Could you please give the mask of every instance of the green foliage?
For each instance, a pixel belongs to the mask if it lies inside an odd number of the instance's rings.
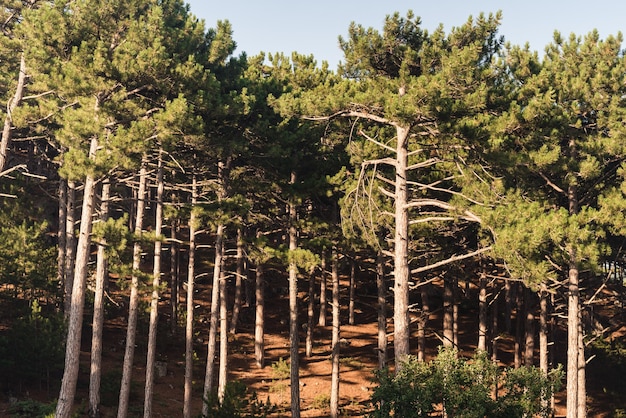
[[[415,356],[407,356],[396,375],[387,370],[377,372],[376,376],[378,383],[371,398],[374,408],[371,417],[385,417],[394,416],[406,418],[415,417],[429,417],[438,408],[444,408],[448,417],[500,417],[505,418],[534,416],[538,415],[548,417],[551,412],[547,406],[552,393],[559,388],[562,372],[559,368],[546,377],[535,367],[525,367],[514,369],[499,370],[496,364],[490,361],[485,353],[478,353],[470,360],[458,357],[458,353],[453,349],[440,348],[438,356],[432,362],[419,362]],[[502,387],[498,400],[494,400],[491,395],[496,384]]]
[[[10,406],[9,411],[10,417],[15,418],[53,418],[56,407],[56,402],[50,403],[42,403],[36,400],[28,399],[29,400],[20,401]]]
[[[18,387],[23,384],[38,384],[43,381],[48,384],[63,370],[65,351],[65,327],[62,315],[55,313],[44,315],[38,301],[34,300],[31,304],[31,314],[14,321],[10,329],[0,336],[0,375],[5,384]]]
[[[289,378],[290,372],[290,366],[288,362],[281,357],[279,360],[271,364],[272,373],[274,378],[280,380]]]
[[[220,404],[216,392],[212,393],[204,401],[208,406],[208,414],[200,417],[209,418],[263,418],[274,412],[275,408],[268,400],[267,402],[259,401],[255,392],[249,391],[244,383],[239,381],[233,381],[226,384],[223,400]]]

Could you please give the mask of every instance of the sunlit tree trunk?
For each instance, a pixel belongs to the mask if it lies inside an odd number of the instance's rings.
[[[7,162],[8,150],[9,144],[11,140],[13,126],[12,113],[22,101],[26,78],[26,66],[24,53],[22,52],[20,56],[20,65],[18,75],[18,80],[14,95],[9,101],[6,107],[7,111],[5,118],[2,136],[0,143],[0,172],[3,172],[6,167]]]
[[[104,297],[105,283],[108,272],[108,265],[106,251],[106,238],[102,238],[101,242],[98,243],[94,295],[90,368],[89,399],[89,417],[95,418],[100,416],[100,392],[102,369],[102,339],[104,320]],[[100,222],[106,222],[108,218],[109,206],[110,182],[108,178],[103,180],[101,193],[100,216]]]
[[[263,269],[263,265],[261,261],[257,262],[255,277],[255,299],[256,297],[255,305],[255,358],[257,366],[260,368],[264,367],[265,354],[264,345],[264,313],[265,301],[264,288]]]
[[[524,365],[528,367],[532,366],[534,362],[535,331],[535,319],[533,302],[534,298],[534,294],[531,289],[527,288],[525,290],[524,305],[525,316],[526,320],[525,325],[524,361]]]
[[[426,355],[425,356],[426,348],[426,328],[428,323],[430,312],[429,299],[428,294],[428,290],[429,284],[425,284],[421,286],[420,291],[421,305],[422,305],[419,319],[418,324],[418,348],[417,353],[418,361],[425,361]]]
[[[128,318],[126,338],[126,345],[124,358],[122,378],[119,397],[118,411],[117,418],[125,418],[128,414],[129,399],[132,380],[132,374],[138,317],[139,311],[139,275],[141,256],[141,249],[140,236],[142,233],[145,208],[145,202],[147,178],[147,157],[143,156],[139,176],[139,185],[137,195],[136,219],[134,227],[135,241],[133,248],[133,256]]]
[[[75,274],[74,270],[76,254],[76,239],[74,230],[75,226],[75,219],[76,213],[75,209],[76,195],[76,185],[74,181],[68,181],[67,186],[66,218],[65,259],[64,299],[64,307],[65,317],[68,318],[71,307],[71,302],[74,276]]]
[[[487,342],[486,344],[488,328],[487,319],[488,304],[487,295],[487,279],[485,273],[482,271],[479,280],[479,315],[478,338],[478,342],[477,349],[480,351],[487,351]]]
[[[305,353],[306,357],[311,357],[313,349],[314,316],[315,296],[315,268],[312,268],[309,275],[308,301],[307,312],[307,325],[306,332],[305,349]]]
[[[381,250],[378,250],[376,262],[377,301],[378,311],[377,317],[378,321],[377,331],[378,331],[377,345],[378,359],[378,366],[379,370],[385,369],[387,362],[387,347],[388,343],[387,336],[387,311],[386,307],[387,301],[387,291],[385,285],[385,265],[384,256]]]
[[[58,192],[58,199],[59,203],[58,212],[58,225],[57,242],[58,246],[57,259],[57,280],[63,287],[65,283],[66,255],[66,233],[67,211],[67,194],[68,196],[67,180],[63,178],[59,179]]]
[[[228,366],[228,339],[227,294],[226,278],[224,273],[224,269],[221,269],[221,272],[219,286],[219,302],[220,307],[219,311],[220,333],[219,367],[218,374],[218,400],[223,403],[227,380]],[[222,261],[224,258],[224,247],[222,244]]]
[[[198,192],[197,179],[195,173],[192,176],[191,207],[189,222],[189,240],[188,263],[186,305],[185,349],[184,397],[183,404],[183,418],[191,418],[191,406],[193,383],[193,344],[194,338],[193,334],[194,308],[195,267],[196,237],[197,223],[196,204],[197,206]]]
[[[244,274],[244,264],[245,260],[243,231],[240,226],[237,230],[237,247],[236,262],[235,283],[235,287],[233,307],[230,330],[231,335],[236,333],[239,320],[239,315],[242,302],[242,285]]]
[[[332,351],[331,358],[332,362],[331,381],[330,410],[330,417],[335,418],[339,417],[339,396],[340,374],[340,305],[338,255],[336,250],[333,250],[331,263],[332,297],[333,302],[332,305]]]
[[[161,273],[162,228],[163,216],[163,194],[164,190],[163,173],[163,165],[162,152],[160,149],[158,158],[157,175],[156,205],[155,210],[155,238],[153,264],[153,280],[150,311],[149,333],[147,347],[146,376],[144,402],[144,418],[152,418],[152,400],[154,389],[154,376],[156,356],[156,342],[158,319],[158,311],[159,293]]]
[[[66,418],[70,417],[76,390],[79,369],[82,327],[86,281],[90,251],[92,222],[95,190],[95,182],[92,174],[87,174],[83,192],[83,200],[80,229],[77,248],[73,285],[71,296],[67,336],[64,372],[63,376],[55,414],[55,418]],[[95,137],[91,139],[90,152],[90,158],[95,158],[98,142]]]
[[[297,268],[296,261],[292,258],[288,266],[289,274],[289,322],[290,366],[291,404],[291,416],[294,418],[300,418],[300,395],[299,372],[299,344],[298,309],[298,297]],[[296,205],[292,198],[288,205],[289,217],[289,228],[288,232],[289,242],[289,252],[293,254],[298,248],[296,221],[297,221]],[[296,180],[296,172],[291,172],[290,184],[295,184]]]
[[[326,326],[327,308],[327,268],[326,255],[325,251],[322,251],[321,258],[321,267],[320,290],[320,304],[319,317],[318,326],[322,327]]]
[[[354,325],[355,321],[355,300],[356,278],[356,262],[353,257],[350,261],[350,269],[349,292],[349,317],[348,321],[349,325]]]

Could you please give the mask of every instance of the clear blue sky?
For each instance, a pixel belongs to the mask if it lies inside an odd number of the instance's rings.
[[[422,18],[422,27],[431,31],[441,23],[447,33],[452,27],[462,25],[470,16],[502,10],[503,16],[500,34],[513,44],[522,45],[528,42],[531,48],[542,54],[545,46],[552,41],[554,30],[559,30],[565,37],[572,33],[582,36],[594,29],[598,30],[602,39],[619,31],[626,33],[626,0],[541,0],[390,0],[310,0],[306,1],[290,0],[188,0],[192,13],[206,22],[207,27],[215,27],[218,20],[229,20],[233,26],[234,38],[238,46],[236,54],[244,51],[250,56],[263,51],[267,53],[282,52],[289,54],[294,51],[304,54],[313,54],[318,63],[324,60],[334,69],[343,56],[337,41],[339,35],[346,36],[349,24],[353,21],[366,27],[382,28],[385,16],[397,11],[404,16],[409,9]]]

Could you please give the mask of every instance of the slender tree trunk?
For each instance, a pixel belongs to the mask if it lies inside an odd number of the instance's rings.
[[[418,353],[417,351],[418,361],[425,362],[426,342],[426,328],[428,323],[430,312],[428,292],[429,284],[425,284],[421,286],[420,295],[422,307],[418,324]]]
[[[528,367],[533,366],[534,360],[535,332],[535,319],[533,302],[534,298],[534,294],[530,288],[525,288],[525,296],[524,301],[526,320],[525,324],[524,365]]]
[[[524,289],[521,283],[518,286],[516,293],[516,328],[515,332],[514,359],[514,367],[517,368],[521,367],[522,363],[522,358],[521,349],[522,351],[523,326],[525,317],[523,313],[523,297]]]
[[[217,331],[219,319],[219,290],[222,266],[224,225],[219,223],[216,230],[215,258],[212,287],[210,315],[210,323],[208,339],[207,358],[205,374],[204,388],[203,393],[205,397],[209,396],[213,390],[213,386],[217,337]],[[203,415],[208,414],[208,406],[205,402],[203,406]]]
[[[540,319],[539,342],[540,359],[539,364],[540,369],[543,373],[546,377],[549,371],[548,338],[548,294],[546,284],[542,282],[540,293]]]
[[[75,219],[76,213],[75,209],[76,195],[76,185],[74,181],[68,181],[67,205],[66,226],[66,237],[65,242],[66,246],[65,253],[65,269],[64,292],[64,310],[66,319],[68,318],[71,307],[71,302],[74,276],[75,274],[74,270],[76,254],[76,239],[74,231],[75,225]]]
[[[487,291],[487,278],[485,273],[483,270],[479,279],[479,311],[478,342],[477,349],[480,351],[487,351],[487,339],[488,325],[487,312],[488,308]]]
[[[315,268],[312,268],[309,277],[308,299],[307,314],[307,326],[306,331],[305,350],[305,354],[307,358],[312,357],[313,345],[313,336],[315,296]]]
[[[68,193],[67,184],[67,180],[63,178],[59,179],[58,192],[59,205],[58,216],[58,231],[57,238],[58,242],[57,263],[57,280],[64,288],[65,280],[66,258],[66,238],[67,234],[66,230],[67,214],[67,197]]]
[[[396,370],[399,370],[402,358],[410,353],[409,339],[410,335],[409,320],[409,285],[410,273],[408,263],[408,228],[409,224],[407,204],[408,200],[407,174],[408,170],[408,128],[397,126],[397,136],[395,176],[395,222],[394,245],[394,349]]]
[[[139,185],[137,195],[137,208],[135,226],[134,231],[136,240],[133,247],[133,259],[131,281],[129,304],[129,311],[126,338],[126,345],[124,358],[122,378],[119,397],[118,411],[117,418],[125,418],[128,414],[129,399],[132,379],[132,374],[139,307],[139,275],[141,256],[141,249],[140,236],[143,230],[143,223],[145,207],[145,200],[147,181],[147,156],[143,156],[139,176]]]
[[[153,289],[151,297],[149,329],[146,366],[146,376],[144,402],[144,418],[152,418],[152,400],[154,389],[154,376],[156,356],[156,342],[158,319],[158,311],[159,293],[161,273],[162,233],[163,211],[163,195],[164,191],[162,150],[159,150],[157,173],[156,207],[155,210],[155,227],[154,229],[155,235],[153,267]]]
[[[81,222],[76,257],[76,264],[74,270],[74,277],[72,290],[68,325],[64,373],[63,377],[55,415],[56,418],[66,418],[70,417],[75,395],[79,368],[84,301],[87,274],[90,251],[95,182],[93,176],[88,174],[84,186],[84,193],[81,217]],[[90,158],[94,159],[98,144],[97,138],[93,137],[91,141],[90,150]]]
[[[443,347],[454,347],[453,308],[454,303],[453,298],[452,279],[449,277],[444,277],[443,311]]]
[[[297,266],[295,260],[292,259],[289,263],[289,317],[290,329],[289,333],[290,351],[290,373],[291,395],[291,413],[292,418],[300,418],[300,396],[299,373],[299,344],[298,309],[298,303],[297,294],[298,290],[297,275]],[[289,252],[294,253],[298,248],[296,223],[297,219],[296,206],[292,199],[289,204],[289,229],[288,233],[289,239]],[[291,172],[290,184],[295,184],[296,180],[296,172]]]
[[[100,416],[100,389],[102,370],[101,357],[102,359],[102,339],[104,319],[104,291],[106,278],[108,274],[108,265],[106,251],[106,237],[98,244],[97,255],[94,300],[91,349],[90,378],[89,391],[89,417],[96,418]],[[110,183],[108,179],[105,179],[102,184],[100,211],[100,222],[106,222],[108,218],[109,206]]]
[[[331,418],[337,418],[339,415],[339,399],[340,371],[340,303],[339,282],[338,253],[333,249],[331,263],[332,272],[331,276],[332,284],[332,297],[333,301],[332,308],[332,361],[331,384],[330,407],[330,414]]]
[[[19,106],[22,101],[26,77],[26,71],[25,56],[23,51],[20,56],[20,66],[18,74],[18,80],[14,95],[9,101],[7,105],[7,113],[5,117],[4,125],[0,145],[0,173],[4,171],[7,163],[8,149],[11,139],[13,126],[12,115],[13,111]]]
[[[318,324],[321,328],[326,326],[327,308],[327,268],[326,255],[325,251],[322,251],[321,268],[320,293],[320,302],[319,319]]]
[[[245,259],[243,230],[240,226],[237,230],[237,251],[236,260],[235,287],[233,307],[230,329],[230,334],[236,334],[242,301],[242,285],[244,274],[244,263]]]
[[[459,301],[460,299],[458,295],[459,291],[459,286],[458,277],[455,275],[453,279],[452,294],[452,321],[453,339],[453,343],[454,347],[458,348],[459,346],[458,338],[459,312]]]
[[[196,208],[198,195],[196,174],[192,174],[192,186],[191,207],[189,223],[189,243],[186,304],[185,359],[184,389],[183,412],[183,418],[191,418],[191,405],[193,382],[193,355],[194,357],[193,344],[194,338],[193,333],[194,307],[195,267],[196,237],[197,221]]]
[[[378,336],[377,340],[378,344],[377,350],[378,354],[378,369],[381,370],[385,368],[387,363],[387,347],[388,343],[387,336],[387,311],[386,307],[387,301],[387,291],[385,285],[385,266],[384,255],[380,249],[377,254],[376,265],[376,282],[377,286],[378,318]]]
[[[494,297],[492,301],[492,322],[490,334],[491,336],[491,359],[494,363],[498,361],[498,349],[499,331],[498,329],[499,325],[498,321],[499,309],[499,294],[495,291],[498,289],[494,289]]]
[[[584,337],[582,315],[582,311],[579,307],[578,334],[578,376],[577,374],[578,382],[578,418],[586,418],[587,414],[586,399],[586,365],[585,352]]]
[[[175,334],[178,327],[179,292],[179,257],[177,233],[178,227],[178,219],[174,215],[170,222],[170,293],[170,305],[171,311],[170,330],[173,336]]]
[[[354,325],[355,321],[355,299],[356,277],[356,261],[353,257],[350,261],[350,270],[349,293],[349,317],[348,321],[349,325]]]
[[[218,399],[221,404],[224,399],[225,388],[227,383],[228,363],[228,339],[227,292],[226,279],[223,268],[221,271],[219,286],[219,302],[220,342],[219,360],[218,381]],[[224,246],[222,246],[222,261],[224,258]]]
[[[255,295],[256,299],[255,306],[255,357],[256,363],[259,368],[263,368],[265,364],[264,363],[265,358],[264,351],[264,308],[265,304],[263,270],[263,262],[257,262],[255,278]]]
[[[505,317],[504,315],[505,323],[505,333],[510,334],[512,327],[512,316],[513,308],[512,310],[513,302],[513,289],[510,281],[506,279],[505,284]]]

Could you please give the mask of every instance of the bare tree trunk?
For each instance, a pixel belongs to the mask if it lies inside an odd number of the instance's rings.
[[[90,251],[95,182],[93,176],[88,174],[84,186],[84,193],[80,227],[74,272],[73,289],[72,287],[68,326],[64,373],[56,409],[55,418],[66,418],[70,417],[75,395],[79,368],[84,301],[87,274]],[[98,142],[96,137],[91,139],[90,152],[90,158],[95,158]]]
[[[59,205],[58,216],[58,227],[57,242],[58,246],[57,259],[57,280],[64,288],[65,280],[66,258],[66,238],[67,234],[66,230],[67,216],[67,197],[68,193],[67,184],[67,180],[63,178],[59,179],[58,192]]]
[[[291,414],[292,418],[300,418],[300,396],[299,373],[299,344],[298,309],[298,299],[297,266],[293,258],[289,263],[289,317],[290,329],[289,333],[290,353],[290,374],[291,396]],[[296,206],[292,199],[289,204],[289,229],[288,233],[289,239],[289,252],[293,254],[298,248],[296,223],[297,219]],[[292,171],[290,180],[290,184],[295,184],[296,180],[296,173]]]
[[[75,225],[75,219],[76,213],[75,209],[76,195],[76,185],[74,181],[68,181],[67,203],[66,226],[66,237],[65,242],[66,246],[65,253],[65,269],[64,292],[64,307],[65,317],[68,318],[71,307],[71,303],[74,275],[74,270],[76,254],[76,239],[74,231]]]
[[[144,418],[152,418],[152,400],[154,389],[154,376],[156,356],[156,342],[158,319],[158,311],[159,293],[161,273],[162,233],[163,211],[163,195],[164,191],[162,150],[159,150],[157,173],[157,183],[155,217],[155,236],[153,266],[153,289],[151,297],[149,331],[147,347],[146,376],[144,402]]]
[[[533,304],[534,294],[531,289],[527,287],[525,291],[524,303],[526,319],[525,326],[524,365],[528,367],[532,366],[534,362],[535,329],[535,323],[534,308]]]
[[[91,349],[90,376],[89,393],[89,417],[96,418],[100,416],[100,389],[102,370],[101,357],[102,359],[102,339],[104,319],[104,291],[106,278],[108,274],[108,265],[106,251],[106,237],[98,244],[97,255],[94,300]],[[102,184],[100,211],[100,222],[106,222],[108,218],[109,206],[110,183],[108,179],[105,179]]]
[[[524,317],[523,310],[523,295],[524,289],[521,283],[518,286],[516,293],[516,328],[515,332],[514,357],[514,367],[517,368],[521,367],[522,363],[522,354],[521,356],[522,345]]]
[[[385,369],[387,362],[387,347],[388,343],[387,336],[387,311],[386,307],[387,291],[385,287],[385,266],[384,255],[380,249],[377,254],[376,267],[377,300],[378,304],[378,328],[378,345],[377,349],[378,355],[378,366],[379,370]]]
[[[4,171],[7,162],[8,150],[9,144],[11,140],[13,126],[12,113],[22,101],[26,77],[26,66],[24,53],[22,52],[20,56],[20,65],[18,75],[18,82],[13,96],[9,101],[7,105],[7,113],[5,117],[4,125],[0,145],[0,173]]]
[[[219,302],[220,342],[218,378],[218,399],[221,404],[224,399],[225,388],[227,381],[228,366],[227,362],[228,356],[228,339],[227,296],[226,279],[223,268],[221,271],[219,286]],[[224,246],[222,246],[222,261],[224,258]]]
[[[540,369],[543,373],[546,377],[549,371],[548,350],[548,294],[546,284],[542,282],[540,293],[540,320],[539,343],[540,358],[539,365]]]
[[[332,297],[333,301],[332,308],[332,361],[331,384],[330,407],[330,414],[331,418],[337,418],[339,415],[339,399],[340,371],[340,305],[338,255],[333,249],[331,263]]]
[[[510,281],[506,279],[505,284],[505,317],[504,315],[505,321],[505,331],[508,335],[511,331],[512,327],[512,316],[513,308],[512,310],[513,302],[513,289]]]
[[[454,347],[453,308],[454,302],[452,285],[452,279],[449,277],[444,277],[443,311],[443,347]]]
[[[480,276],[479,281],[479,312],[478,341],[477,350],[482,351],[487,351],[487,342],[486,344],[488,330],[487,319],[488,302],[487,297],[487,278],[485,272],[483,271]]]
[[[326,326],[327,306],[327,268],[326,255],[325,251],[322,251],[321,266],[320,294],[320,306],[318,326],[322,327]]]
[[[171,311],[170,330],[172,334],[175,334],[178,327],[179,292],[179,255],[177,238],[178,220],[174,215],[170,222],[170,271],[170,307]]]
[[[428,293],[429,284],[425,284],[421,286],[420,292],[421,304],[422,306],[418,323],[418,352],[417,350],[418,361],[425,361],[426,343],[426,329],[429,318],[430,312],[429,300]]]
[[[410,273],[408,263],[408,228],[409,224],[407,204],[408,200],[407,174],[408,168],[408,140],[409,128],[397,126],[397,137],[395,174],[395,222],[394,245],[394,350],[396,371],[400,367],[402,358],[410,353],[409,340],[410,335],[409,318],[409,285]]]
[[[312,356],[313,346],[313,336],[315,296],[315,268],[312,268],[309,277],[308,299],[307,314],[307,323],[305,345],[305,354],[307,358]]]
[[[348,321],[349,325],[354,325],[355,321],[355,299],[356,277],[356,261],[353,257],[350,261],[350,270],[349,293],[349,317]]]
[[[132,374],[136,336],[139,306],[139,278],[138,274],[140,269],[141,253],[141,249],[140,236],[142,232],[145,207],[145,201],[147,178],[147,156],[143,156],[139,176],[139,184],[137,198],[137,208],[135,226],[134,231],[136,240],[133,247],[133,258],[129,305],[129,311],[126,338],[126,345],[124,358],[122,378],[119,397],[118,411],[117,418],[125,418],[128,414],[129,399],[132,379]]]
[[[263,262],[257,262],[255,278],[255,294],[256,298],[255,307],[255,355],[256,363],[259,368],[263,368],[265,356],[264,353],[264,308],[265,304],[263,270]]]
[[[499,329],[498,331],[499,298],[498,292],[494,288],[494,296],[492,302],[492,322],[490,334],[491,336],[491,359],[494,363],[498,361],[498,351]]]
[[[578,325],[579,329],[578,334],[578,376],[577,374],[578,382],[578,418],[586,418],[587,414],[586,397],[586,367],[585,352],[584,337],[582,315],[582,309],[579,308],[579,318]]]
[[[214,362],[216,353],[217,333],[219,318],[219,294],[220,279],[222,275],[222,266],[224,225],[220,223],[217,227],[215,249],[215,258],[212,287],[210,315],[210,325],[208,339],[207,358],[203,393],[205,397],[209,396],[213,389],[214,372],[215,366]],[[202,412],[204,416],[208,414],[208,405],[204,403]]]
[[[235,281],[235,289],[233,307],[230,329],[230,334],[236,334],[237,330],[238,322],[242,301],[242,283],[244,275],[244,263],[245,259],[244,248],[244,242],[243,231],[240,226],[237,230],[237,247]]]
[[[196,209],[198,193],[197,179],[195,173],[192,176],[191,209],[189,223],[189,241],[188,264],[186,303],[186,323],[185,340],[186,344],[185,357],[184,390],[183,413],[183,418],[191,418],[191,404],[193,384],[193,343],[194,339],[193,332],[194,310],[195,265],[196,240],[197,218]]]

